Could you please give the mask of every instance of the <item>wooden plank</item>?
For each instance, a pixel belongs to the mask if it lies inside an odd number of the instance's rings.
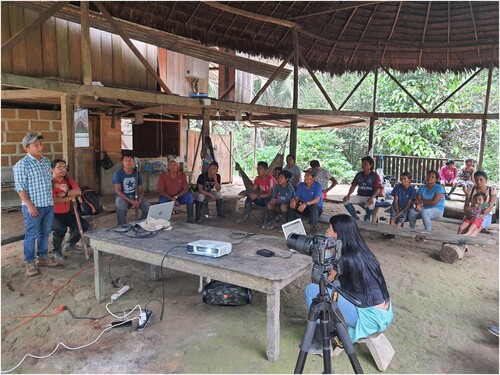
[[[43,76],[42,54],[41,43],[41,31],[40,27],[35,28],[26,37],[26,47],[29,52],[29,57],[27,60],[27,70],[30,75]],[[25,25],[31,25],[39,18],[39,14],[35,12],[25,8]]]
[[[146,44],[146,59],[158,72],[158,47],[155,46],[150,44]],[[148,73],[147,78],[147,85],[146,89],[149,90],[156,91],[157,83],[154,78],[150,75]],[[165,81],[164,77],[162,80]],[[162,77],[161,75],[160,73],[160,77]]]
[[[89,17],[89,1],[81,1],[80,4],[80,19],[81,31],[80,29],[81,37],[81,64],[82,80],[85,85],[91,85],[92,83],[91,51]]]
[[[77,81],[83,82],[82,69],[82,60],[81,37],[80,32],[81,26],[72,22],[68,22],[68,44],[70,59],[69,63],[70,65],[70,70],[69,74],[71,79]]]
[[[267,332],[267,340],[266,351],[267,357],[269,361],[274,362],[278,359],[280,351],[280,293],[279,291],[273,294],[267,294],[267,305],[266,312],[267,324],[266,328]]]
[[[56,25],[55,18],[51,18],[42,25],[42,43],[43,65],[43,73],[45,77],[57,77],[58,73],[57,60],[57,50],[56,29]]]
[[[18,43],[12,48],[12,59],[13,67],[12,72],[16,74],[25,75],[27,74],[27,64],[26,47],[26,43],[24,39]],[[11,35],[15,35],[18,32],[24,28],[24,9],[18,5],[14,2],[9,3],[10,25],[10,29]]]
[[[11,35],[10,30],[10,13],[9,8],[10,10],[9,4],[5,2],[1,2],[0,7],[1,5],[1,42],[2,44],[9,40]],[[12,54],[12,50],[1,50],[1,66],[2,72],[11,73],[13,69]]]
[[[70,63],[69,40],[68,25],[68,21],[63,20],[56,18],[56,25],[57,55],[58,77],[67,79],[70,78]]]
[[[102,81],[102,68],[101,45],[101,32],[98,30],[92,28],[89,30],[90,34],[91,55],[92,69],[92,77],[93,81]]]
[[[111,86],[113,82],[113,71],[112,73],[113,64],[109,63],[112,61],[113,54],[112,47],[112,34],[101,30],[101,48],[102,70],[102,83],[106,86]]]
[[[121,38],[117,35],[112,34],[112,78],[113,86],[123,86],[122,65],[122,42]]]

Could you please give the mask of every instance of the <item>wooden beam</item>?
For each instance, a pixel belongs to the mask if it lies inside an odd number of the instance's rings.
[[[86,85],[92,85],[92,69],[91,58],[90,45],[91,47],[90,39],[89,16],[89,1],[81,1],[80,3],[81,29],[81,62],[83,82]]]
[[[351,97],[357,89],[365,79],[371,72],[369,71],[367,71],[364,75],[347,96],[338,109],[340,111]]]
[[[391,79],[408,95],[424,112],[428,113],[427,109],[424,107],[423,106],[402,84],[390,73],[388,69],[387,69],[383,66],[381,66],[382,68]]]
[[[55,98],[59,98],[65,94],[62,92],[50,91],[35,89],[19,89],[15,90],[2,90],[1,95],[2,100],[6,100],[29,99],[35,99],[40,98],[42,99],[50,97]]]
[[[162,88],[167,94],[171,95],[172,93],[168,87],[158,75],[156,71],[142,55],[139,51],[126,35],[120,26],[113,18],[101,3],[102,2],[94,2],[95,4],[108,21],[112,26],[114,30],[122,39],[136,56],[141,62],[147,70],[154,78]]]
[[[66,161],[67,165],[73,166],[75,161],[74,158],[74,110],[71,95],[63,95],[61,98],[61,105],[62,135],[62,139],[63,159]]]
[[[332,2],[335,4],[326,9],[320,11],[316,11],[311,13],[294,16],[287,18],[290,20],[295,20],[314,16],[319,15],[326,14],[339,11],[340,10],[345,10],[365,6],[379,3],[379,1],[356,1],[352,2]]]
[[[24,28],[17,33],[2,45],[2,51],[10,50],[17,44],[24,39],[44,23],[48,19],[67,4],[66,0],[65,1],[57,2],[38,17],[35,21]]]
[[[311,68],[308,63],[303,56],[299,50],[299,57],[302,62],[302,63],[306,68],[316,84],[327,101],[333,110],[337,109],[328,94],[323,87],[321,83],[317,78],[314,72]]]
[[[278,75],[281,70],[291,59],[294,55],[293,51],[283,62],[268,80],[265,84],[259,91],[252,100],[250,104],[255,104],[261,96]]]
[[[490,97],[492,80],[493,65],[493,61],[495,50],[494,48],[491,53],[490,62],[488,77],[487,88],[486,92],[484,108],[484,116],[481,123],[480,146],[479,146],[477,170],[481,170],[483,161],[485,144],[486,143],[487,121],[487,117]]]
[[[298,97],[299,93],[298,89],[299,71],[299,40],[298,35],[297,28],[292,29],[292,34],[294,50],[294,69],[293,92],[293,109],[298,109]],[[298,118],[297,114],[294,114],[291,119],[290,128],[290,143],[289,152],[295,160],[296,158],[298,138]]]
[[[246,11],[225,5],[219,3],[215,1],[203,1],[204,4],[217,9],[233,14],[264,22],[269,23],[280,25],[289,28],[300,28],[300,25],[290,21],[258,14]]]

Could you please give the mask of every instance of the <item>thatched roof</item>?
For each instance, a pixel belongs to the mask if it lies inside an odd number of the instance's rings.
[[[301,53],[312,69],[335,74],[341,74],[347,71],[369,71],[379,62],[384,66],[403,71],[410,71],[421,67],[431,71],[461,71],[469,68],[488,67],[490,60],[498,67],[499,19],[499,3],[495,1],[361,1],[357,2],[321,1],[278,2],[272,1],[230,1],[216,2],[178,1],[156,1],[142,2],[112,1],[103,3],[107,10],[115,17],[196,40],[206,45],[223,47],[262,57],[285,59],[294,51],[293,29],[297,31],[297,38]]]

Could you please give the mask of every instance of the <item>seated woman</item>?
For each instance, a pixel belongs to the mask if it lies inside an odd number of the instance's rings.
[[[450,191],[449,195],[458,187],[462,187],[464,194],[467,195],[467,191],[471,189],[474,185],[473,177],[474,173],[474,161],[471,157],[465,160],[465,164],[460,170],[457,177],[454,182],[451,190]]]
[[[393,317],[392,302],[378,261],[366,244],[360,233],[355,220],[349,215],[343,214],[332,216],[329,221],[330,225],[325,235],[342,240],[342,253],[338,267],[342,273],[332,270],[328,278],[331,282],[338,276],[341,287],[350,292],[361,302],[361,306],[356,306],[339,294],[337,303],[347,325],[349,335],[352,342],[356,342],[360,339],[385,330],[391,324]],[[311,283],[306,286],[305,293],[305,299],[308,309],[312,303],[313,298],[319,293],[319,284]]]
[[[408,218],[411,228],[415,229],[417,219],[421,218],[424,225],[425,231],[429,232],[432,231],[432,220],[436,220],[443,217],[445,205],[445,189],[439,182],[439,173],[435,170],[431,170],[427,172],[426,181],[426,185],[420,186],[417,192],[417,198],[414,202],[417,209],[412,208],[408,214]]]
[[[483,171],[478,171],[474,173],[474,178],[476,186],[474,186],[466,197],[466,200],[464,206],[464,212],[468,208],[473,205],[472,198],[475,194],[479,193],[483,193],[487,196],[485,201],[488,205],[488,208],[484,209],[483,214],[483,219],[481,229],[484,229],[491,225],[492,221],[492,215],[495,211],[495,207],[497,198],[497,188],[494,186],[490,186],[487,184],[488,180],[487,174]],[[470,236],[477,236],[480,231],[476,231],[476,232]]]
[[[455,186],[455,180],[458,175],[458,171],[454,164],[454,159],[448,159],[445,164],[445,165],[441,167],[440,172],[440,182],[443,187],[448,186],[452,186],[450,193],[446,194],[446,189],[445,192],[445,200],[451,200],[450,196],[454,189],[453,186]]]

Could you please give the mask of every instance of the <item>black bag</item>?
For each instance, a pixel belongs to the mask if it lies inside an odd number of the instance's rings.
[[[205,286],[203,292],[203,302],[209,304],[232,306],[241,305],[251,303],[252,294],[250,289],[239,286],[218,281],[212,281]]]
[[[95,191],[90,189],[82,190],[82,195],[78,198],[79,208],[81,215],[96,215],[102,212],[103,208]]]
[[[111,169],[114,165],[114,163],[112,161],[112,160],[107,153],[106,151],[105,154],[103,158],[100,161],[101,166],[106,170],[107,170]]]

